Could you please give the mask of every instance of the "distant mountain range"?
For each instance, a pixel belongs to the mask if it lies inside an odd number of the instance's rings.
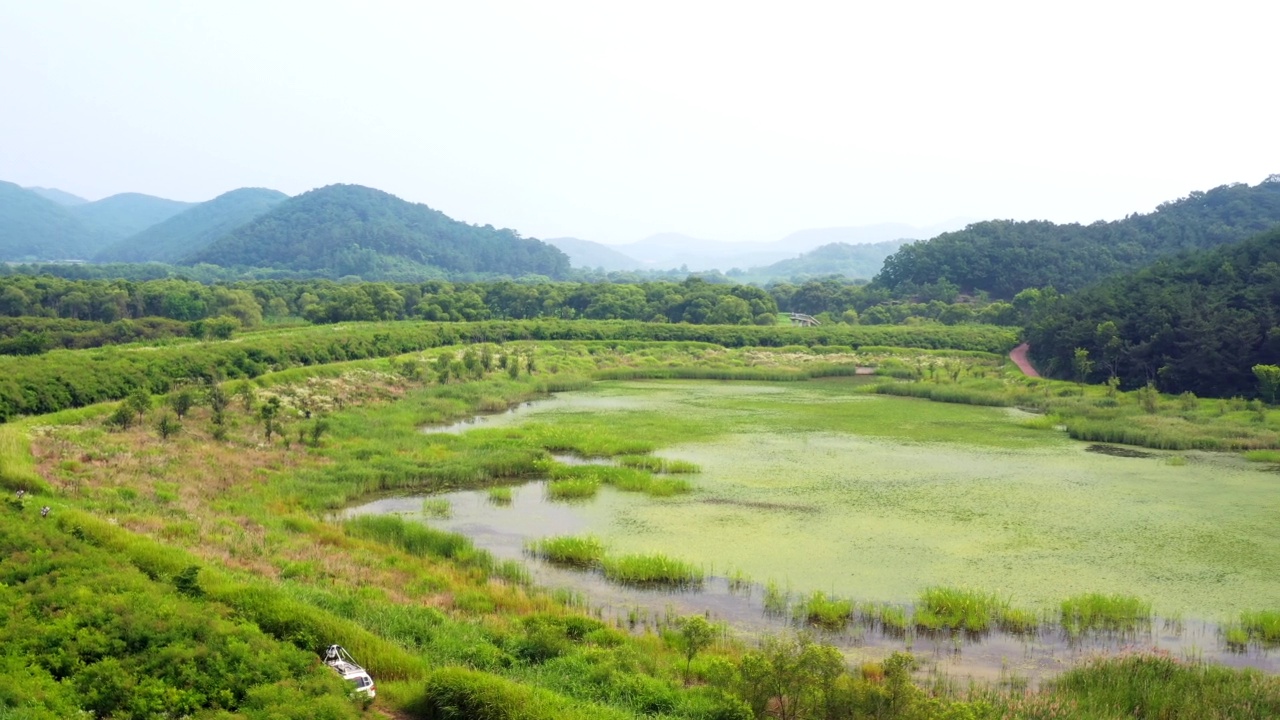
[[[232,268],[269,270],[276,274],[327,277],[357,276],[392,279],[540,275],[563,278],[571,267],[568,257],[554,247],[511,231],[459,222],[425,205],[410,203],[382,191],[354,185],[329,185],[292,198],[273,189],[247,188],[231,191],[204,203],[185,203],[131,192],[92,202],[53,188],[25,188],[0,181],[0,262],[23,263],[76,261],[183,264],[205,263]]]
[[[285,194],[274,190],[258,188],[244,188],[234,190],[189,208],[104,249],[94,259],[99,262],[149,262],[176,263],[204,249],[225,235],[265,213],[289,197]]]
[[[686,269],[695,272],[716,270],[727,272],[736,268],[751,277],[789,277],[793,274],[822,274],[817,262],[838,261],[824,274],[844,274],[851,277],[870,278],[880,271],[880,262],[906,240],[927,239],[943,232],[964,227],[966,221],[959,219],[933,226],[919,227],[902,224],[881,224],[869,226],[808,229],[795,232],[777,241],[762,243],[742,243],[699,239],[676,233],[662,233],[628,244],[610,245],[574,238],[555,238],[545,241],[558,247],[569,255],[574,267],[618,271]],[[825,246],[835,246],[813,260],[811,267],[800,261],[803,254]],[[860,246],[876,246],[863,252],[840,249]],[[885,243],[897,243],[887,253]]]

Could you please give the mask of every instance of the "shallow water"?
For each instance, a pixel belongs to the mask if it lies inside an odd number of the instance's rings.
[[[756,636],[797,627],[790,619],[765,613],[762,588],[755,584],[734,591],[726,578],[712,574],[699,590],[672,591],[621,586],[605,581],[599,573],[559,567],[523,553],[527,541],[551,536],[592,531],[602,519],[628,507],[638,496],[605,487],[593,502],[571,504],[547,500],[544,480],[513,487],[512,503],[506,506],[491,504],[485,491],[461,491],[431,497],[449,501],[453,513],[447,520],[422,516],[422,496],[380,499],[349,510],[347,515],[394,514],[421,519],[434,527],[462,534],[498,558],[524,560],[536,585],[570,590],[576,593],[601,617],[626,627],[657,627],[669,619],[695,613],[728,623],[739,635]],[[1157,618],[1147,629],[1121,636],[1093,632],[1071,641],[1057,628],[1047,628],[1035,635],[1019,636],[995,630],[984,634],[887,634],[877,627],[854,622],[844,632],[815,632],[857,661],[882,658],[897,650],[909,649],[932,671],[959,681],[1001,682],[1020,679],[1034,685],[1094,653],[1157,648],[1179,657],[1200,658],[1236,667],[1252,667],[1272,672],[1280,671],[1280,657],[1255,646],[1245,653],[1230,652],[1221,644],[1215,624],[1199,621],[1168,623]]]
[[[1050,610],[1067,596],[1087,592],[1125,593],[1151,601],[1159,613],[1218,621],[1246,609],[1280,608],[1280,530],[1274,520],[1280,507],[1280,477],[1229,454],[1179,453],[1184,464],[1169,465],[1170,453],[1142,450],[1143,456],[1068,440],[1062,432],[1023,428],[1024,413],[862,394],[852,382],[777,383],[634,382],[602,384],[438,431],[462,432],[471,427],[536,423],[583,427],[641,428],[636,418],[677,418],[696,440],[669,443],[657,454],[700,464],[692,495],[658,499],[604,489],[594,501],[571,505],[544,502],[539,483],[517,487],[512,507],[492,507],[483,492],[450,494],[455,516],[431,524],[466,534],[501,558],[517,558],[526,539],[583,532],[597,534],[616,552],[662,552],[703,565],[719,576],[740,572],[758,581],[774,580],[800,595],[817,590],[858,601],[909,603],[928,585],[949,585],[997,592],[1018,607]],[[990,677],[1004,669],[1032,677],[1051,671],[1086,651],[1135,644],[1277,670],[1267,653],[1223,654],[1214,623],[1188,622],[1180,634],[1165,633],[1160,623],[1139,638],[1093,639],[1083,648],[1068,647],[1060,638],[1040,637],[1033,642],[996,633],[975,644],[949,639],[913,638],[914,651],[936,657],[946,671]],[[605,612],[626,619],[640,605],[646,615],[710,611],[746,631],[775,628],[779,623],[763,616],[758,588],[750,599],[732,595],[723,579],[713,579],[702,593],[676,594],[613,587],[596,576],[530,562],[540,584],[578,589]],[[905,644],[863,628],[840,642],[875,653]],[[379,500],[355,512],[420,512],[421,498]]]

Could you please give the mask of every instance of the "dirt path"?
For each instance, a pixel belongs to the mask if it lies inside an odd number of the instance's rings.
[[[1030,363],[1028,356],[1029,345],[1026,343],[1022,343],[1011,351],[1009,355],[1010,358],[1027,377],[1040,377],[1039,373]]]

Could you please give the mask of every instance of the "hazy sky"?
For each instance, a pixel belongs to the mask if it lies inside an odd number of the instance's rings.
[[[1275,32],[1280,25],[1280,2],[774,2],[325,2],[0,0],[0,180],[60,188],[93,199],[129,190],[196,202],[240,186],[266,186],[294,194],[337,181],[374,186],[474,223],[511,227],[526,235],[624,242],[665,230],[727,240],[772,240],[802,228],[896,222],[926,225],[958,216],[1079,221],[1114,219],[1196,190],[1280,174]]]

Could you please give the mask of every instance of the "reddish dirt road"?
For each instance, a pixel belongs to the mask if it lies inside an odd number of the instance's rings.
[[[1029,345],[1026,343],[1022,343],[1011,351],[1009,355],[1010,358],[1027,377],[1040,377],[1040,375],[1030,363],[1028,356]]]

